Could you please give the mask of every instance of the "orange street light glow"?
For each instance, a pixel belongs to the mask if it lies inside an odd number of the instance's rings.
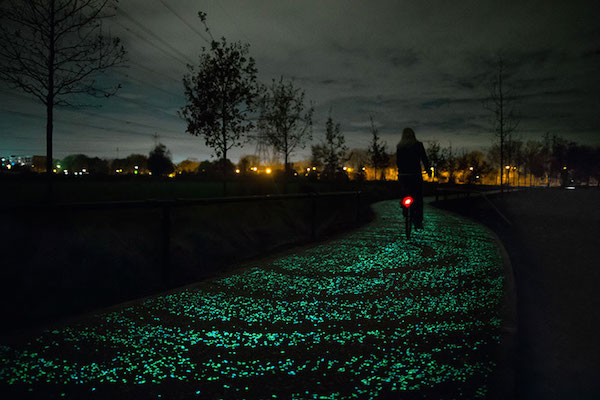
[[[272,170],[269,168],[267,168],[266,171],[267,174],[271,174]]]

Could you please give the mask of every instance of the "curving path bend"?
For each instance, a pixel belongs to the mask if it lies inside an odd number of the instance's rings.
[[[54,395],[64,398],[222,398],[339,399],[396,398],[400,391],[402,398],[488,398],[490,375],[495,372],[497,350],[501,335],[504,274],[502,258],[496,241],[483,226],[426,206],[425,230],[416,232],[409,242],[404,239],[398,201],[387,201],[373,205],[377,217],[372,223],[338,238],[242,269],[232,274],[121,307],[107,313],[91,315],[64,326],[15,343],[0,345],[0,382],[5,392],[27,392],[42,399]]]

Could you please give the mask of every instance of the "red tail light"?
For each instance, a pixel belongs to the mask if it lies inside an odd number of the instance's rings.
[[[414,201],[412,197],[408,196],[402,200],[402,202],[403,206],[408,208],[409,207],[410,207],[413,202]]]

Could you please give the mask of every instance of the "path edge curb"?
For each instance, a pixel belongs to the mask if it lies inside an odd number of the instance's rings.
[[[431,203],[426,205],[439,211],[481,226],[494,240],[502,260],[504,276],[503,283],[503,297],[500,309],[501,324],[500,333],[500,341],[494,358],[498,360],[496,369],[489,377],[488,385],[489,391],[486,398],[492,400],[516,399],[516,385],[517,335],[517,297],[514,270],[508,253],[501,239],[492,229],[475,219],[464,216],[454,212],[437,207]]]

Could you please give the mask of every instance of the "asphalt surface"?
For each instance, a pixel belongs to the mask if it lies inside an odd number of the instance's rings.
[[[368,225],[319,245],[309,246],[248,265],[231,274],[74,320],[26,337],[13,338],[0,344],[0,384],[10,397],[26,395],[37,398],[230,398],[335,399],[358,398],[510,398],[510,368],[506,368],[506,302],[507,273],[501,250],[493,234],[480,225],[426,206],[425,229],[414,233],[409,241],[404,237],[400,207],[396,200],[374,204],[376,219]]]
[[[527,190],[486,199],[479,197],[441,202],[439,206],[484,223],[498,234],[505,246],[514,270],[517,292],[518,333],[515,363],[516,375],[516,394],[518,399],[600,399],[600,342],[597,338],[600,327],[600,293],[597,286],[600,281],[599,255],[600,243],[600,192],[597,188],[566,190],[556,189]],[[510,222],[499,216],[498,211]]]

